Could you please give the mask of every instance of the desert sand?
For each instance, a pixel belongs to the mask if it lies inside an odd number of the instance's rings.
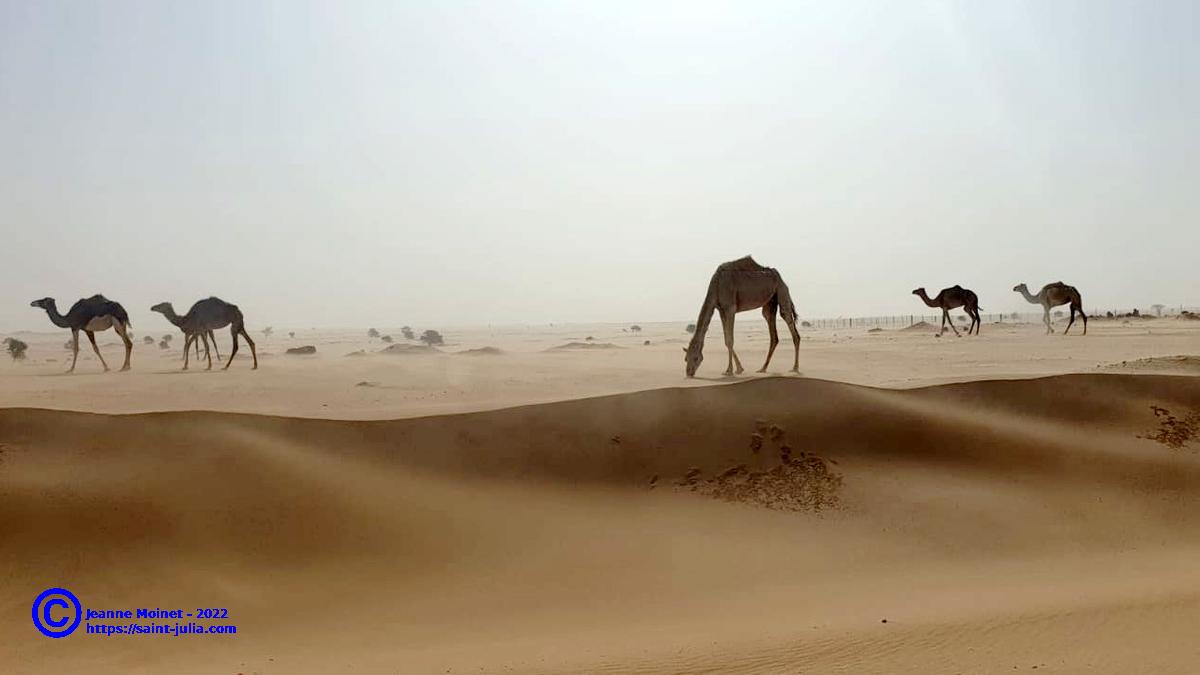
[[[61,333],[27,334],[29,361],[0,366],[0,630],[0,673],[505,673],[647,672],[826,673],[1195,672],[1200,655],[1193,633],[1200,614],[1200,439],[1165,435],[1154,405],[1190,424],[1200,405],[1200,325],[1165,319],[1131,323],[1092,321],[1088,336],[1043,336],[1040,325],[984,325],[981,338],[934,337],[931,331],[803,331],[800,377],[781,375],[791,363],[781,348],[769,374],[724,378],[724,350],[711,334],[699,378],[682,378],[682,325],[644,323],[636,335],[611,325],[444,330],[448,343],[432,353],[386,353],[361,330],[308,331],[258,338],[261,368],[253,373],[240,355],[228,372],[180,371],[180,353],[136,343],[132,372],[104,374],[82,354],[77,375],[65,376]],[[227,607],[240,633],[192,639],[41,637],[30,623],[30,602],[38,590],[67,585],[90,606]],[[737,348],[749,371],[761,365],[766,335],[757,317],[740,322]],[[286,348],[315,345],[312,356],[286,356]]]

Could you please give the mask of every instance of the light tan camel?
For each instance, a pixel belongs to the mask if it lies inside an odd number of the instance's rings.
[[[749,255],[742,258],[719,265],[713,275],[689,346],[685,348],[685,372],[688,377],[694,376],[703,359],[702,350],[714,309],[720,313],[728,355],[727,375],[733,375],[735,363],[737,374],[743,373],[743,368],[734,350],[734,316],[738,312],[761,308],[769,330],[770,342],[767,357],[759,372],[765,372],[779,341],[776,325],[776,313],[781,314],[791,333],[795,349],[795,357],[792,372],[798,372],[798,354],[800,337],[796,327],[796,311],[787,286],[775,269],[759,265]]]
[[[1086,335],[1088,318],[1082,308],[1081,296],[1076,288],[1059,281],[1045,285],[1037,295],[1030,294],[1027,285],[1022,283],[1014,287],[1013,291],[1021,294],[1029,303],[1040,305],[1044,308],[1044,321],[1047,335],[1054,332],[1051,324],[1050,311],[1053,307],[1069,304],[1071,312],[1069,323],[1063,334],[1065,336],[1074,322],[1076,311],[1083,318],[1083,334]]]
[[[94,333],[112,328],[118,333],[125,345],[125,358],[121,371],[129,370],[132,347],[132,341],[128,335],[128,330],[131,326],[127,311],[118,303],[110,300],[99,294],[79,300],[71,307],[66,315],[61,315],[57,310],[55,300],[49,297],[31,302],[31,306],[40,308],[46,311],[51,321],[57,326],[71,329],[73,356],[71,367],[68,372],[74,372],[79,350],[79,340],[78,335],[81,330],[85,332],[105,371],[110,370],[95,342]]]
[[[923,288],[913,289],[912,294],[917,295],[927,306],[942,309],[942,324],[940,332],[944,333],[947,322],[956,336],[960,336],[949,315],[949,310],[962,307],[971,319],[971,323],[968,330],[968,335],[971,335],[973,329],[978,336],[981,323],[977,295],[971,290],[956,285],[941,290],[936,297],[931,299]]]
[[[233,340],[233,345],[229,360],[223,368],[228,370],[239,348],[239,335],[246,340],[251,349],[253,358],[253,369],[257,369],[257,358],[255,344],[246,331],[244,325],[244,318],[239,308],[216,297],[211,297],[196,302],[184,317],[177,316],[170,303],[164,302],[151,307],[152,311],[160,312],[170,321],[181,329],[185,335],[184,353],[185,361],[183,369],[187,370],[188,366],[189,348],[194,341],[203,340],[209,370],[213,366],[207,337],[213,330],[230,326]]]

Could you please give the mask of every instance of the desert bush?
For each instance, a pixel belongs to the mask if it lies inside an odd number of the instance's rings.
[[[159,347],[161,350],[165,350],[169,348],[169,342],[167,339],[163,339],[163,340],[159,342]]]
[[[443,337],[437,330],[427,330],[422,333],[419,340],[430,346],[445,344]]]
[[[1057,310],[1053,312],[1053,317],[1057,319],[1061,319],[1065,316],[1063,311],[1059,310]]]
[[[262,330],[263,335],[266,337],[270,337],[273,332],[273,328],[272,326],[268,326]]]
[[[812,326],[811,322],[807,321],[802,321],[801,323],[801,327],[806,328],[811,328]]]
[[[170,334],[165,334],[162,338],[162,342],[169,344],[172,340],[174,335]]]
[[[697,328],[696,324],[691,323],[686,326],[685,331],[690,334],[694,334]]]
[[[380,334],[378,330],[374,328],[370,328],[367,333],[368,337],[373,339],[375,338],[379,338]]]
[[[405,326],[400,329],[404,338],[410,340],[414,340],[415,336],[412,328],[408,326]]]
[[[148,345],[152,345],[155,341],[153,337],[151,336],[144,336],[143,339],[143,343]]]
[[[389,335],[385,335],[381,337],[381,339],[384,343],[389,343],[387,344],[393,343],[394,339]]]
[[[630,326],[630,331],[635,332],[640,332],[643,328],[639,325],[634,325]]]
[[[28,347],[26,343],[20,340],[13,338],[6,338],[4,341],[6,348],[13,361],[24,360],[26,357],[25,353]]]

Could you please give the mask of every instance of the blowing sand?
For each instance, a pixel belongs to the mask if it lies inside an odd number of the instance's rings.
[[[295,344],[316,344],[313,357],[283,358],[288,340],[263,339],[260,372],[239,359],[226,373],[176,372],[178,354],[137,349],[132,373],[100,375],[95,362],[80,362],[81,375],[61,376],[61,336],[29,337],[31,363],[0,370],[0,579],[0,671],[133,673],[826,672],[1193,672],[1200,656],[1193,634],[1200,611],[1200,439],[1161,443],[1162,408],[1182,419],[1200,410],[1200,377],[1160,374],[1102,373],[1110,363],[1200,353],[1200,329],[1163,321],[1130,327],[1093,321],[1088,337],[1041,336],[1037,326],[986,326],[979,340],[894,331],[806,332],[800,358],[805,377],[719,377],[724,355],[710,339],[700,380],[684,381],[674,329],[650,324],[637,336],[609,327],[445,333],[445,351],[397,358],[350,334],[297,334]],[[68,586],[90,606],[227,606],[240,634],[190,639],[42,638],[29,623],[33,594],[56,584]],[[756,369],[766,347],[760,331],[738,334],[743,363]],[[627,349],[545,351],[588,335]],[[461,359],[453,352],[492,346],[503,353]],[[773,369],[783,371],[791,360],[783,344]]]

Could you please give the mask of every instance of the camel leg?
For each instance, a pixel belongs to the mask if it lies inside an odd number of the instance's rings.
[[[189,361],[191,345],[195,339],[195,336],[191,334],[185,334],[185,341],[183,351],[183,353],[185,360],[182,370],[186,371],[189,367]]]
[[[243,326],[241,329],[241,334],[250,346],[252,353],[253,363],[252,370],[257,370],[257,361],[256,346],[254,342],[245,330]]]
[[[212,358],[209,345],[209,340],[207,334],[201,331],[200,336],[204,343],[205,355],[207,362],[206,370],[211,370],[212,366]]]
[[[957,337],[961,337],[961,336],[954,325],[953,321],[949,314],[947,309],[943,308],[943,324],[942,331],[944,334],[944,327],[948,322],[950,327],[956,336]]]
[[[1067,326],[1063,334],[1065,337],[1069,331],[1075,320],[1076,309],[1073,304],[1070,308],[1070,318]]]
[[[76,365],[79,349],[79,336],[78,338],[79,331],[76,329],[72,329],[73,351],[73,358],[71,366],[68,372],[74,372]]]
[[[1054,333],[1050,316],[1050,311],[1049,307],[1044,307],[1044,323],[1046,327],[1046,334],[1050,334]]]
[[[89,330],[85,330],[94,351],[100,360],[102,364],[104,371],[108,373],[109,369],[98,347],[94,337],[94,332]]]
[[[128,334],[126,326],[117,321],[114,325],[114,329],[122,339],[125,345],[126,352],[125,357],[125,361],[120,371],[127,371],[131,369],[130,361],[133,344]]]
[[[1083,335],[1086,335],[1087,331],[1088,318],[1087,316],[1080,305],[1079,313],[1083,320]]]
[[[796,327],[796,316],[788,312],[782,312],[786,324],[792,337],[794,346],[794,362],[792,372],[799,373],[798,362],[798,357],[800,340],[800,336]]]
[[[734,363],[737,367],[736,373],[741,374],[743,369],[733,347],[734,343],[734,313],[722,311],[721,316],[725,341],[727,347],[728,357],[728,363],[727,368],[724,374],[728,376],[734,374]]]
[[[762,368],[756,372],[762,373],[766,371],[773,354],[779,342],[779,340],[776,323],[776,314],[778,307],[777,301],[773,300],[763,306],[763,315],[769,330],[770,341],[768,353]]]
[[[977,308],[968,313],[971,315],[972,321],[972,327],[974,328],[975,334],[978,337],[981,325],[981,319]]]
[[[208,336],[212,344],[212,347],[216,356],[219,362],[220,358],[219,348],[217,345],[217,341],[214,332],[211,330],[208,331]]]

